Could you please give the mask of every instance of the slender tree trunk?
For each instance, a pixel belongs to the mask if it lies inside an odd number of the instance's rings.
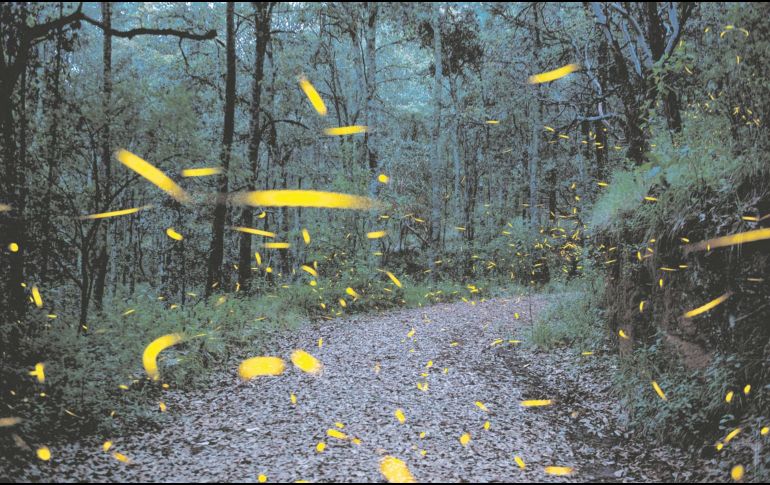
[[[376,196],[378,188],[377,177],[380,166],[376,146],[377,122],[376,104],[376,74],[377,70],[376,47],[376,34],[378,7],[378,2],[366,2],[366,22],[365,26],[366,58],[365,66],[366,70],[366,124],[371,128],[365,135],[365,140],[367,155],[368,165],[371,172],[370,193],[372,197]]]
[[[464,206],[463,201],[463,195],[461,191],[462,164],[461,160],[460,141],[461,132],[460,130],[459,97],[457,79],[455,76],[450,76],[450,93],[452,100],[452,107],[453,127],[451,139],[451,143],[453,164],[453,199],[454,201],[453,210],[455,217],[459,217]]]
[[[252,88],[252,101],[250,111],[251,118],[250,129],[250,139],[248,149],[248,156],[250,167],[248,190],[254,191],[257,185],[259,166],[259,152],[262,134],[260,119],[262,83],[264,75],[264,63],[267,44],[270,40],[271,27],[272,3],[254,3],[256,53],[254,65],[254,76]],[[252,247],[251,242],[252,236],[242,232],[240,237],[239,256],[238,281],[242,290],[250,289],[251,270],[250,268]],[[248,227],[253,227],[253,208],[248,206],[242,209],[241,216],[241,226]]]
[[[234,2],[227,2],[227,33],[226,61],[227,65],[222,156],[222,163],[223,173],[219,176],[217,201],[214,212],[214,218],[212,226],[212,240],[210,248],[207,279],[205,293],[207,297],[211,295],[214,285],[222,285],[222,269],[224,246],[224,229],[227,212],[226,200],[224,198],[229,189],[229,171],[234,133],[235,104],[236,94],[236,63],[235,40],[234,11]]]
[[[101,159],[105,175],[102,202],[100,206],[107,210],[107,205],[111,198],[111,181],[110,118],[112,83],[112,69],[111,63],[112,51],[111,16],[111,2],[101,2],[102,20],[105,27],[103,42],[103,87],[102,110],[103,121],[101,143]],[[105,285],[109,260],[108,255],[108,242],[110,223],[110,218],[100,223],[99,250],[96,267],[96,279],[94,289],[94,301],[98,310],[102,310]]]
[[[15,111],[20,110],[13,99],[18,80],[18,74],[8,69],[0,69],[0,131],[2,139],[3,174],[1,178],[4,188],[0,202],[11,206],[11,210],[0,212],[0,222],[4,230],[0,233],[2,248],[0,252],[0,274],[4,274],[5,291],[0,296],[0,316],[4,316],[4,322],[12,322],[24,318],[27,306],[26,292],[21,283],[25,283],[24,270],[27,247],[27,227],[24,214],[26,201],[26,175],[20,155],[26,151],[21,140],[17,140]],[[0,4],[1,22],[4,27],[0,44],[0,54],[4,62],[3,66],[10,63],[13,51],[24,31],[24,21],[28,11],[24,4]],[[27,51],[17,50],[14,66],[18,65],[23,74],[27,70]],[[17,243],[19,247],[18,251],[12,252],[5,250],[10,243]],[[20,93],[21,112],[24,108],[25,95]],[[5,60],[7,50],[8,61]],[[22,85],[26,82],[24,77]]]
[[[434,68],[433,99],[433,124],[430,169],[431,183],[431,205],[429,265],[433,278],[436,279],[435,268],[435,262],[437,254],[441,223],[440,217],[441,213],[440,189],[441,183],[440,171],[442,167],[441,158],[442,151],[440,146],[441,136],[441,108],[442,86],[442,47],[440,13],[440,4],[433,2],[432,7],[433,48]]]
[[[532,134],[531,143],[529,149],[529,192],[530,214],[530,222],[532,229],[536,231],[539,225],[538,190],[538,173],[540,154],[540,144],[541,132],[543,128],[543,107],[540,99],[541,93],[541,88],[539,84],[536,84],[534,90],[535,106],[531,120],[532,126]],[[540,52],[541,46],[539,23],[539,14],[537,5],[533,6],[534,18],[534,52]]]

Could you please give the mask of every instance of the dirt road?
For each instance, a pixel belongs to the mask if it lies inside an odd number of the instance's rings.
[[[384,481],[378,464],[385,454],[401,458],[418,481],[595,481],[686,480],[698,467],[675,449],[653,449],[623,430],[620,409],[611,394],[612,361],[600,354],[585,356],[573,350],[539,352],[521,343],[533,312],[540,310],[547,296],[531,298],[501,298],[472,305],[463,302],[308,325],[298,331],[281,333],[272,338],[270,354],[288,359],[292,349],[303,348],[323,362],[322,374],[314,376],[290,367],[283,375],[240,383],[234,368],[221,376],[218,386],[201,392],[173,391],[167,394],[169,422],[161,431],[127,436],[95,437],[89,441],[52,447],[52,461],[32,464],[22,480],[257,481],[261,474],[269,481]],[[126,455],[131,463],[122,463],[100,449],[105,439],[113,440],[113,450]],[[570,475],[557,476],[546,473],[546,466],[571,467]],[[522,407],[521,400],[553,400],[547,407]],[[348,440],[326,436],[330,428],[346,434]],[[406,420],[401,424],[394,414],[399,408]],[[467,432],[471,439],[464,446],[459,439]],[[517,455],[527,467],[521,468],[514,459]],[[321,453],[316,446],[322,442],[327,446]]]

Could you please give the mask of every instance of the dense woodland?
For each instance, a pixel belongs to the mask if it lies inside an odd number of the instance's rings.
[[[0,4],[0,249],[0,417],[22,417],[21,425],[0,428],[0,451],[18,460],[33,459],[20,443],[154,422],[156,413],[143,405],[163,390],[144,376],[140,353],[152,339],[173,332],[209,335],[186,342],[164,364],[174,386],[200,386],[206,372],[253,353],[264,328],[285,328],[360,312],[454,300],[476,301],[509,291],[555,293],[547,319],[534,325],[532,345],[606,351],[620,359],[616,393],[632,424],[648,435],[710,456],[732,428],[759,439],[770,405],[770,246],[762,229],[770,227],[770,141],[765,121],[770,112],[770,8],[765,4],[649,2],[521,3],[245,3],[13,2]],[[250,204],[236,195],[284,188],[357,195],[376,202],[361,210]],[[118,158],[121,149],[136,155],[172,178],[186,196],[173,198]],[[767,439],[735,449],[753,457],[754,480],[768,479]],[[744,244],[697,244],[751,231],[758,239]],[[531,77],[569,65],[577,71],[546,83]],[[726,298],[695,320],[681,315],[722,295]],[[326,106],[318,111],[303,90],[307,80]],[[362,125],[358,133],[337,136],[330,128]],[[659,400],[651,380],[679,399]],[[29,376],[40,362],[45,364],[46,381]],[[88,217],[126,209],[139,209],[117,217]],[[206,176],[191,176],[195,168],[216,168]]]

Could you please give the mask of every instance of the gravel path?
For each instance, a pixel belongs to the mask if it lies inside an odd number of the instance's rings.
[[[510,341],[522,338],[533,313],[543,306],[546,296],[502,298],[471,305],[463,302],[313,324],[275,337],[272,354],[288,360],[292,349],[303,348],[323,362],[323,373],[315,377],[290,366],[283,375],[241,383],[234,370],[222,375],[220,387],[200,392],[173,391],[166,395],[170,423],[160,431],[123,437],[103,437],[114,442],[113,449],[132,459],[127,465],[102,452],[100,438],[53,448],[52,462],[30,464],[24,480],[87,481],[256,481],[261,473],[270,481],[384,481],[379,469],[380,458],[387,454],[404,460],[418,481],[599,481],[680,480],[698,478],[685,470],[699,468],[673,449],[652,449],[620,430],[617,405],[610,394],[611,360],[600,355],[583,356],[571,349],[542,353]],[[553,399],[552,407],[522,408],[519,403],[526,399]],[[328,437],[327,430],[344,424],[343,432],[361,443]],[[545,474],[545,466],[573,467],[569,477]],[[401,408],[407,420],[401,425],[393,413]],[[458,438],[469,432],[471,441],[464,447]],[[517,466],[514,455],[522,458],[527,468]],[[327,446],[322,453],[315,448],[322,440]],[[290,402],[290,393],[296,394],[296,405]],[[427,390],[420,390],[417,384],[427,383]]]

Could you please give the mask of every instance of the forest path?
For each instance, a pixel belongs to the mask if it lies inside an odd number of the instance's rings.
[[[654,448],[620,431],[618,402],[611,397],[611,360],[598,354],[586,356],[569,349],[543,353],[508,340],[523,338],[530,320],[554,294],[529,297],[498,298],[473,305],[461,302],[311,324],[293,332],[281,332],[270,339],[271,354],[287,359],[294,348],[303,348],[320,359],[325,369],[317,377],[290,367],[282,376],[241,383],[233,371],[222,375],[218,388],[194,392],[179,390],[166,393],[169,421],[161,430],[120,437],[104,437],[114,442],[113,450],[129,456],[131,464],[121,463],[102,451],[99,439],[55,447],[52,462],[31,464],[24,480],[256,481],[261,473],[270,481],[383,481],[378,462],[386,453],[404,460],[418,481],[599,481],[682,480],[695,477],[685,469],[698,470],[683,454],[667,448]],[[326,436],[336,422],[344,423],[343,433],[361,440],[359,444]],[[518,403],[526,399],[554,399],[553,406],[525,409]],[[543,468],[551,465],[575,468],[569,477],[547,475]],[[407,420],[403,425],[393,415],[397,408],[402,408]],[[464,432],[472,438],[465,448],[458,440]],[[513,459],[516,454],[527,463],[521,470]],[[315,449],[321,440],[328,445],[322,453]],[[417,383],[428,382],[428,390],[418,390]],[[290,392],[298,397],[295,406],[290,401]],[[488,412],[475,405],[482,401]]]

